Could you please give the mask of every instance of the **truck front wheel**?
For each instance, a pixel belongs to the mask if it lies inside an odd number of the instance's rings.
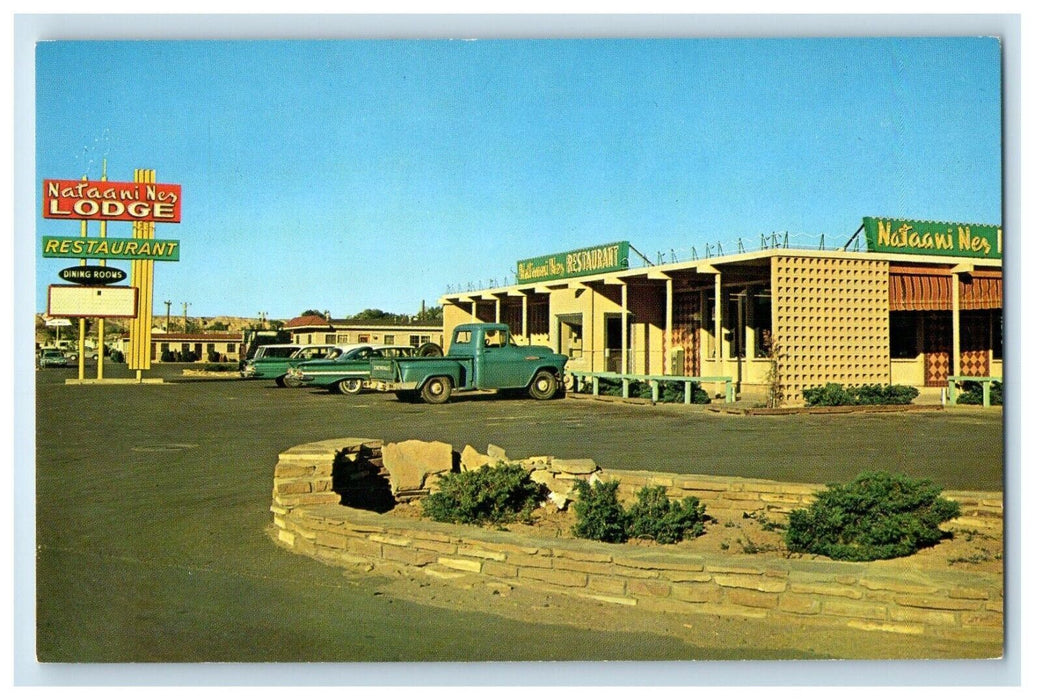
[[[545,400],[553,398],[556,394],[558,389],[558,381],[556,376],[551,372],[547,370],[540,370],[535,375],[528,389],[529,395],[533,398],[539,400]]]
[[[421,391],[421,397],[424,402],[431,404],[442,404],[449,400],[451,393],[451,381],[446,377],[434,377],[427,381],[424,385]]]

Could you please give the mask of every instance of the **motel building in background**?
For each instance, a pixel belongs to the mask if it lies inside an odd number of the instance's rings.
[[[570,357],[565,370],[656,376],[729,377],[743,399],[765,400],[772,384],[781,406],[803,404],[802,389],[824,385],[902,384],[919,388],[922,400],[939,400],[949,376],[1002,377],[1002,228],[995,226],[866,218],[863,223],[865,252],[774,247],[683,262],[632,267],[628,241],[519,261],[515,285],[447,294],[442,299],[444,336],[449,338],[455,325],[475,321],[507,323],[519,344],[544,344]]]

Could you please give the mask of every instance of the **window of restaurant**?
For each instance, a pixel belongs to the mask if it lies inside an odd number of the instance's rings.
[[[754,329],[754,358],[766,358],[771,356],[773,343],[773,330],[771,312],[771,290],[762,287],[752,288],[752,325]]]
[[[920,354],[918,336],[918,315],[914,312],[890,312],[890,358],[895,359],[915,359]]]

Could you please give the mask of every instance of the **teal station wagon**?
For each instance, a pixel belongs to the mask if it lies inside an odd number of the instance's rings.
[[[287,376],[289,369],[305,362],[312,360],[334,358],[358,346],[312,345],[305,345],[294,352],[288,357],[282,357],[275,355],[264,355],[247,361],[241,373],[244,378],[251,379],[274,379],[278,387],[299,386],[293,379]]]

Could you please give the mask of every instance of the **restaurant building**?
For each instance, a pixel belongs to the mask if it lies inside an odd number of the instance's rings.
[[[445,338],[460,322],[506,322],[520,343],[547,345],[570,358],[566,369],[651,376],[730,377],[739,395],[760,400],[773,393],[780,405],[801,405],[803,389],[833,382],[844,385],[897,384],[916,386],[925,396],[938,395],[951,375],[1002,377],[1002,228],[993,226],[865,218],[863,225],[866,251],[808,250],[776,247],[661,265],[632,266],[628,241],[519,261],[516,285],[448,294],[442,298]]]

